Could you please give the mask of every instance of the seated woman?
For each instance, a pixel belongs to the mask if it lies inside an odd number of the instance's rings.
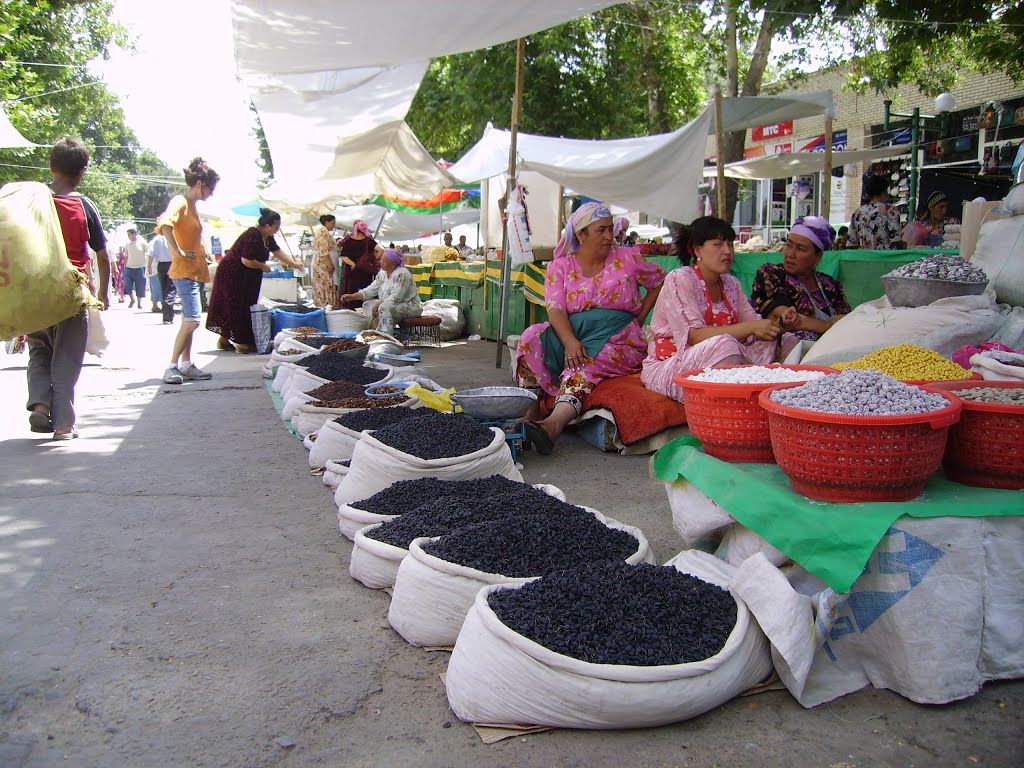
[[[638,373],[646,348],[642,324],[657,298],[665,273],[659,266],[642,258],[636,248],[614,246],[612,213],[599,203],[586,203],[572,214],[554,251],[545,279],[545,304],[550,321],[529,326],[523,333],[515,356],[514,377],[519,386],[556,397],[554,407],[545,419],[539,400],[527,414],[526,433],[537,452],[547,456],[567,424],[582,412],[587,396],[602,379]],[[640,287],[647,289],[646,297],[641,295]]]
[[[824,218],[813,216],[797,220],[791,229],[783,251],[784,256],[781,264],[766,263],[758,269],[752,286],[751,304],[764,318],[781,319],[784,329],[793,331],[801,340],[815,341],[842,317],[851,311],[841,283],[827,275],[817,271],[824,251],[832,247],[831,229]]]
[[[680,260],[685,265],[669,273],[655,307],[651,325],[652,340],[642,370],[641,381],[649,389],[682,402],[682,389],[671,380],[678,373],[692,369],[743,364],[768,364],[789,353],[799,340],[791,334],[784,334],[778,321],[761,318],[748,302],[737,279],[728,273],[734,257],[735,231],[725,220],[705,215],[697,219],[689,226],[681,226],[675,241]]]
[[[935,248],[940,247],[945,239],[945,229],[947,225],[955,225],[960,224],[960,220],[955,217],[947,216],[949,205],[949,198],[944,192],[934,191],[927,198],[924,211],[917,217],[917,221],[923,224],[926,229],[926,238],[923,244],[928,247]]]
[[[272,270],[267,260],[270,256],[293,269],[303,267],[302,262],[284,253],[274,239],[281,226],[281,214],[266,208],[261,208],[257,226],[251,227],[241,234],[219,263],[216,272],[207,317],[206,328],[220,335],[217,344],[218,349],[247,353],[256,351],[250,311],[250,307],[258,302],[261,290],[263,274]]]
[[[380,269],[370,284],[358,292],[342,295],[342,302],[361,302],[371,299],[380,299],[372,308],[371,317],[376,319],[376,328],[381,332],[392,335],[399,321],[405,318],[420,316],[422,312],[422,306],[412,273],[405,267],[402,254],[393,248],[374,252],[379,253]]]

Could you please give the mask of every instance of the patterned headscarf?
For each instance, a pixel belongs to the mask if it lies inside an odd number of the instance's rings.
[[[613,237],[618,240],[622,234],[626,231],[629,225],[629,220],[625,217],[617,217],[614,221]]]
[[[557,258],[577,252],[580,246],[576,233],[583,230],[597,219],[612,218],[610,210],[600,203],[592,202],[583,205],[570,216],[562,235],[555,247],[553,257]]]
[[[835,236],[835,231],[823,217],[817,216],[807,216],[796,220],[790,229],[790,233],[808,238],[820,251],[828,251],[832,246]]]
[[[360,233],[370,238],[371,233],[365,221],[361,220],[357,220],[354,224],[351,233],[354,235]]]
[[[396,268],[404,266],[404,259],[402,254],[398,250],[389,248],[385,250],[382,256],[382,259],[386,259],[392,263]]]

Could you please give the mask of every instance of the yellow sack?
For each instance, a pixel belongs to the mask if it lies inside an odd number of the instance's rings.
[[[426,406],[437,411],[446,413],[452,412],[453,404],[451,397],[457,390],[452,388],[438,392],[432,391],[418,384],[414,383],[408,386],[405,390],[405,394],[416,397]],[[458,413],[462,412],[461,406],[456,405],[454,412]]]
[[[57,212],[49,189],[39,182],[13,182],[0,187],[0,339],[6,339],[44,329],[78,313],[87,301],[82,285],[82,276],[68,258]]]

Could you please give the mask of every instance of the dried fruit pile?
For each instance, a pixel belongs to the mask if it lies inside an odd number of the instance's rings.
[[[364,350],[368,348],[368,344],[363,344],[353,339],[337,339],[323,348],[321,352],[336,353],[350,351],[360,349]]]
[[[322,352],[318,355],[312,355],[295,363],[306,368],[313,375],[332,381],[344,380],[360,384],[365,386],[381,380],[387,375],[387,371],[364,367],[361,362],[339,353],[332,353]]]
[[[574,570],[555,573],[516,589],[499,590],[489,595],[488,604],[505,626],[551,650],[589,663],[643,666],[668,665],[704,660],[720,652],[737,622],[736,601],[727,591],[668,566],[632,565],[617,562],[583,566]]]
[[[537,499],[548,494],[527,484],[498,475],[494,475],[481,479],[458,481],[446,481],[431,477],[399,481],[366,499],[351,502],[350,506],[381,515],[400,515],[441,496],[461,496],[480,499],[502,495],[513,494],[529,499]]]
[[[408,419],[417,416],[416,410],[409,408],[374,408],[353,412],[337,418],[335,422],[358,433],[367,430],[377,430]],[[390,400],[394,398],[380,398]]]
[[[955,394],[964,400],[976,402],[1004,405],[1024,406],[1024,388],[977,387],[957,390]]]
[[[437,459],[461,456],[480,450],[490,445],[494,438],[494,433],[470,417],[462,414],[445,414],[429,409],[420,409],[427,412],[401,423],[376,431],[374,437],[383,443],[404,453],[424,459]]]

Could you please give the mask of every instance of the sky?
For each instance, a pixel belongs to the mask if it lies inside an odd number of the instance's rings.
[[[203,207],[207,212],[225,212],[228,208],[256,197],[258,148],[251,134],[253,119],[243,87],[236,81],[228,0],[179,0],[158,14],[151,0],[115,0],[114,19],[129,29],[130,36],[136,39],[137,53],[112,49],[110,61],[95,63],[92,72],[103,78],[112,92],[118,96],[125,113],[127,125],[135,132],[140,142],[173,169],[184,169],[194,156],[201,156],[222,176],[214,195]],[[190,83],[189,95],[179,103],[170,90],[177,82]]]

